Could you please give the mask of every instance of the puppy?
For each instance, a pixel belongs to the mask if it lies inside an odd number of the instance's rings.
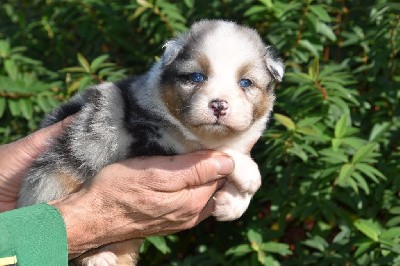
[[[235,169],[224,186],[214,196],[216,206],[213,214],[217,220],[226,221],[239,218],[247,208],[252,197],[262,183],[257,164],[246,154],[246,150],[263,133],[273,106],[275,85],[282,80],[284,69],[283,61],[276,57],[271,47],[264,44],[256,31],[230,22],[218,20],[204,20],[194,24],[188,32],[166,43],[163,57],[144,75],[112,83],[105,83],[91,87],[54,111],[44,121],[42,126],[48,126],[74,113],[78,113],[68,130],[55,140],[49,150],[37,159],[24,179],[19,202],[19,207],[54,200],[77,190],[85,183],[89,181],[105,166],[124,159],[138,156],[182,154],[204,149],[220,150],[230,155],[235,163]],[[108,245],[79,258],[78,262],[84,265],[124,265],[136,263],[140,240]]]

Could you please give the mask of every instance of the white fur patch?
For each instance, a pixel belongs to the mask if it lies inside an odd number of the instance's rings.
[[[113,266],[118,265],[118,259],[116,255],[112,252],[108,251],[103,251],[105,252],[98,253],[94,255],[84,258],[81,262],[82,266]]]

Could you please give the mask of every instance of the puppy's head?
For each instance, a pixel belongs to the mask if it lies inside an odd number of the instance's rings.
[[[193,133],[202,138],[222,138],[237,135],[249,129],[255,121],[268,117],[273,105],[274,99],[273,89],[276,83],[281,81],[284,73],[284,66],[282,60],[276,58],[271,47],[265,45],[257,33],[253,30],[230,22],[215,20],[205,20],[194,24],[188,33],[166,43],[162,62],[161,93],[164,101],[170,113],[181,122]]]

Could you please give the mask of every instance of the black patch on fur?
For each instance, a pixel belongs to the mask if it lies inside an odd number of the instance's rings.
[[[41,123],[40,127],[43,128],[54,124],[64,119],[69,116],[74,114],[82,110],[84,103],[81,99],[82,98],[74,98],[70,101],[66,102],[46,116]]]
[[[89,177],[93,177],[97,173],[96,169],[92,168],[89,164],[82,160],[74,156],[74,151],[72,151],[72,144],[73,138],[66,132],[60,136],[55,144],[52,148],[55,153],[62,156],[61,159],[61,164],[65,162],[65,166],[68,168],[72,168],[72,170],[78,171],[85,176]],[[94,153],[93,156],[97,156]]]
[[[120,81],[115,84],[119,89],[124,102],[124,124],[129,133],[131,134],[134,140],[130,148],[130,157],[140,156],[161,155],[172,155],[177,153],[173,151],[164,149],[157,141],[162,137],[160,133],[160,126],[166,125],[165,119],[153,113],[149,110],[142,108],[138,103],[139,99],[134,96],[133,89],[142,89],[140,87],[136,88],[134,87],[134,83],[140,83],[140,78],[147,78],[144,76],[140,77],[133,77]]]
[[[97,111],[101,109],[102,101],[102,94],[97,87],[93,87],[88,89],[82,94],[82,95],[87,103],[92,104],[96,111]]]
[[[104,105],[104,100],[101,92],[98,87],[92,87],[87,90],[83,93],[82,97],[84,97],[86,104],[90,105],[90,113],[88,110],[87,113],[88,113],[87,120],[85,123],[86,127],[85,126],[85,131],[92,134],[94,133],[92,125],[95,124],[95,116],[96,116],[98,112],[100,112]]]
[[[166,85],[172,85],[176,83],[178,81],[180,72],[175,67],[171,66],[164,70],[161,76],[161,84]]]

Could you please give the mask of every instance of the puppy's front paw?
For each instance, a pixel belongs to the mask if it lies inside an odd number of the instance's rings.
[[[222,151],[226,153],[232,157],[235,163],[235,167],[234,172],[230,175],[230,179],[235,183],[240,192],[244,193],[248,193],[252,195],[258,190],[261,185],[261,176],[259,171],[258,166],[252,159],[250,156],[243,154],[231,149],[223,149]]]
[[[81,265],[84,266],[111,266],[118,265],[118,260],[117,256],[113,253],[109,251],[105,251],[91,256],[86,257],[81,260]]]
[[[218,221],[229,221],[237,219],[245,212],[249,204],[251,199],[251,195],[247,193],[240,192],[234,184],[230,182],[227,182],[222,189],[217,192],[214,197],[215,203],[215,209],[213,213],[213,217],[214,215]]]

